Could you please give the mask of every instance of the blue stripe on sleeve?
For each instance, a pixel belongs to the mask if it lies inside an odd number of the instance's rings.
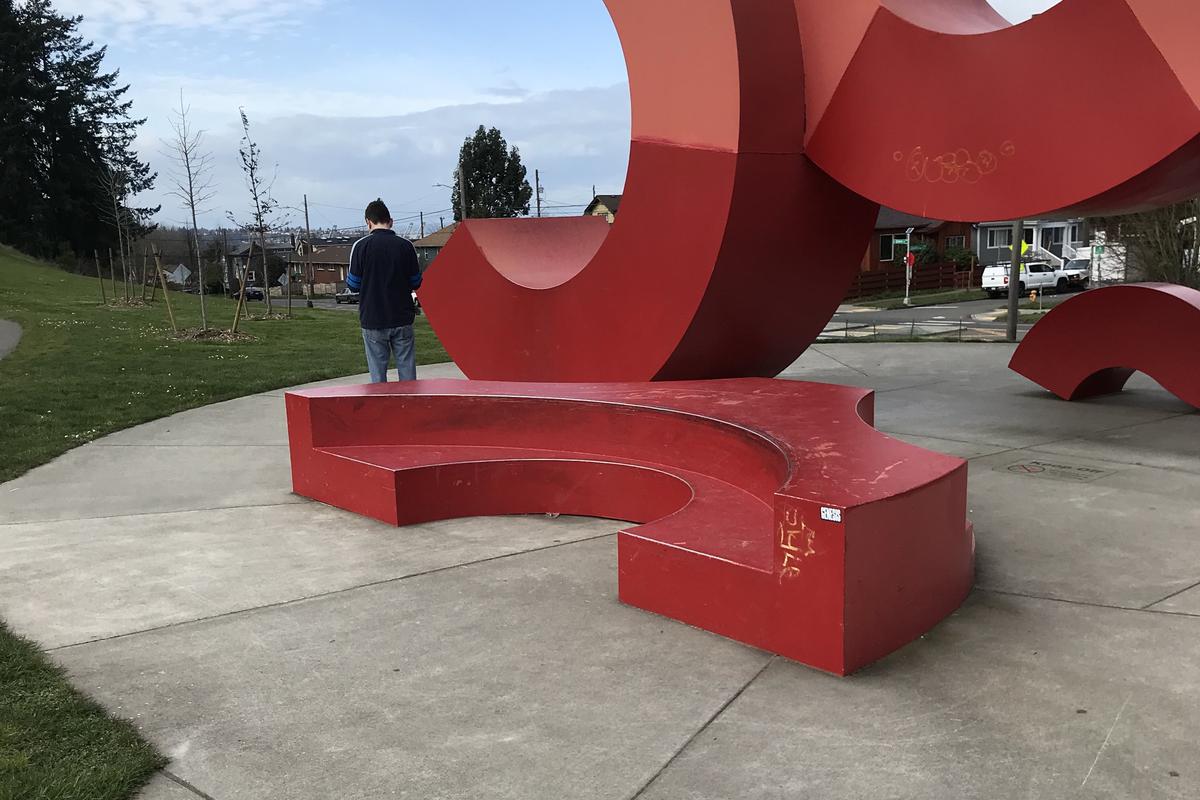
[[[347,276],[347,286],[353,291],[357,292],[361,287],[362,279],[350,272]]]

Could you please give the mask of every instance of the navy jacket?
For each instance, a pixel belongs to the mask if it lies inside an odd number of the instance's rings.
[[[411,293],[421,286],[422,279],[416,249],[410,241],[386,229],[377,229],[356,243],[351,250],[350,265],[347,283],[350,289],[360,293],[360,318],[362,328],[372,330],[390,329],[412,325],[416,317]]]

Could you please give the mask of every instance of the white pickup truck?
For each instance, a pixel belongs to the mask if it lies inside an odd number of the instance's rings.
[[[1022,265],[1019,292],[1022,296],[1034,290],[1044,293],[1050,289],[1062,294],[1073,288],[1085,288],[1091,279],[1085,262],[1072,261],[1059,270],[1044,262],[1034,262]],[[992,298],[1008,294],[1011,269],[1011,264],[999,264],[988,268],[984,271],[982,283],[983,288]]]

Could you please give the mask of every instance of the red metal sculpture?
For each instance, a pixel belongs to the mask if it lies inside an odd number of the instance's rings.
[[[545,385],[439,381],[303,391],[286,397],[296,491],[327,503],[398,525],[465,516],[556,512],[640,522],[618,536],[621,600],[843,676],[916,639],[960,605],[972,586],[974,543],[966,518],[966,462],[889,439],[871,428],[873,393],[860,389],[789,381],[737,380],[670,384]]]
[[[1135,284],[1098,289],[1075,297],[1055,308],[1028,333],[1011,361],[1010,368],[1068,401],[1120,392],[1136,370],[1148,375],[1184,401],[1200,409],[1200,291],[1180,286],[1164,284]]]
[[[296,492],[396,524],[477,514],[557,512],[622,518],[645,524],[620,534],[621,599],[841,675],[855,670],[915,638],[957,607],[970,587],[973,551],[965,515],[966,465],[889,440],[864,425],[869,394],[837,387],[755,380],[775,375],[803,352],[833,315],[865,251],[879,204],[944,219],[995,219],[1067,209],[1105,209],[1160,203],[1200,189],[1200,50],[1193,45],[1200,14],[1196,0],[1069,0],[1032,22],[1012,28],[980,0],[607,0],[627,55],[633,104],[633,133],[626,196],[614,227],[599,220],[469,220],[461,226],[428,274],[421,298],[447,350],[470,377],[512,381],[593,382],[567,385],[420,383],[410,386],[293,393],[287,398]],[[1197,397],[1181,353],[1100,359],[1081,346],[1055,360],[1079,300],[1050,315],[1026,347],[1043,372],[1091,357],[1090,371],[1066,391],[1114,385],[1123,372],[1085,380],[1101,368],[1143,368],[1186,397]],[[1030,97],[1028,114],[1017,120],[1008,86],[1038,86],[1050,74],[1079,77],[1062,103]],[[593,383],[748,377],[734,382],[606,385]],[[1192,313],[1172,305],[1173,325],[1200,326]],[[912,104],[912,89],[936,102]]]
[[[1200,4],[1190,0],[1068,0],[1029,22],[1012,27],[980,0],[607,0],[626,52],[632,93],[633,137],[625,199],[612,229],[597,220],[469,221],[457,232],[429,275],[421,298],[449,353],[471,378],[550,381],[694,379],[777,375],[814,341],[844,296],[868,243],[878,203],[923,216],[974,221],[1059,212],[1130,210],[1200,192],[1200,52],[1185,32],[1200,29]],[[1007,86],[1038,86],[1048,74],[1080,76],[1068,102],[1029,98],[1029,113],[1017,116]],[[914,107],[909,86],[940,100]],[[1113,124],[1112,97],[1120,97],[1119,124]]]

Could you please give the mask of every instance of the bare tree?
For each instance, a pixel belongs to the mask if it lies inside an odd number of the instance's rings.
[[[1107,233],[1107,242],[1119,241],[1124,245],[1129,266],[1146,280],[1178,284],[1200,289],[1200,197],[1192,200],[1147,212],[1121,217],[1099,220],[1097,226]]]
[[[171,113],[172,140],[163,141],[175,166],[169,177],[174,188],[171,195],[179,199],[185,211],[189,212],[191,223],[191,236],[200,291],[201,329],[207,331],[208,323],[206,309],[204,266],[199,245],[197,216],[210,210],[206,205],[216,196],[212,178],[213,156],[203,149],[204,131],[193,131],[189,121],[190,107],[185,104],[182,89],[179,108]]]
[[[127,226],[129,213],[124,205],[128,189],[128,179],[121,170],[102,159],[96,162],[95,182],[100,191],[101,200],[97,203],[100,216],[113,227],[117,235],[123,270],[127,273],[124,244],[127,238]],[[115,270],[110,249],[110,269],[113,279],[114,301],[116,301]],[[126,300],[128,300],[128,284],[126,284]]]
[[[275,178],[269,180],[264,177],[261,164],[261,149],[251,136],[248,116],[242,107],[240,114],[244,134],[239,152],[245,177],[245,183],[251,198],[251,219],[244,224],[239,222],[232,212],[226,212],[233,223],[257,236],[262,255],[263,273],[263,285],[268,316],[272,313],[272,308],[266,235],[274,226],[274,218],[280,204],[270,195]],[[254,252],[251,244],[246,266],[243,270],[241,296],[235,314],[235,333],[245,302],[245,277]]]

